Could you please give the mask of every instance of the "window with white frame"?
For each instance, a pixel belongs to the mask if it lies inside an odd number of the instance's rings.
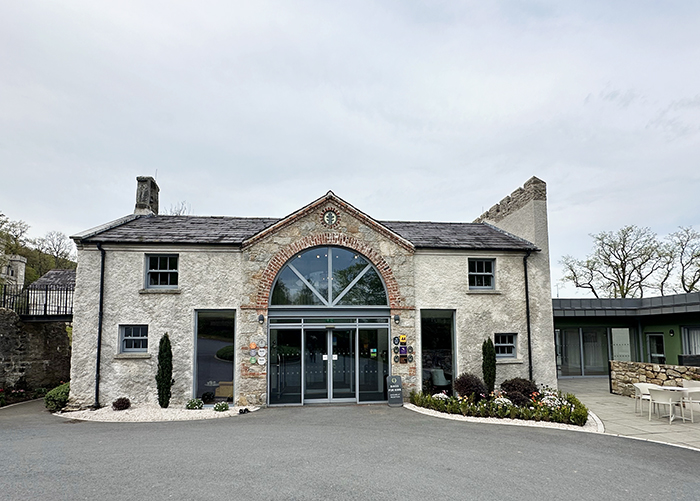
[[[683,327],[683,354],[696,355],[700,355],[700,326],[690,326],[686,327]]]
[[[517,354],[517,334],[513,333],[494,334],[494,345],[497,358],[516,358]]]
[[[178,263],[179,259],[177,254],[166,254],[162,255],[146,255],[146,288],[177,288],[178,284]]]
[[[124,353],[139,352],[148,352],[148,325],[122,325],[120,328],[120,352]]]
[[[469,278],[469,289],[495,289],[495,259],[470,259],[468,260]]]

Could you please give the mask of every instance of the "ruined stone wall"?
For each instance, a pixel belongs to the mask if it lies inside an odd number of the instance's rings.
[[[629,396],[634,396],[635,392],[633,385],[635,383],[647,383],[656,384],[662,386],[676,386],[683,387],[683,380],[700,380],[700,367],[692,367],[672,365],[655,364],[640,362],[626,362],[614,360],[610,362],[610,373],[612,393]]]
[[[69,379],[70,363],[70,346],[65,322],[22,322],[17,314],[11,310],[0,308],[0,387],[10,387],[20,384],[32,389],[41,388],[52,388]]]

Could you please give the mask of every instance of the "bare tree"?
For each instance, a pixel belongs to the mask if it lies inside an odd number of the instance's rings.
[[[669,243],[676,251],[679,270],[679,284],[682,290],[687,293],[698,291],[700,290],[700,233],[692,229],[692,227],[680,227],[679,230],[668,235],[667,239]]]
[[[34,242],[35,247],[39,250],[54,257],[55,268],[64,268],[63,264],[72,257],[74,250],[74,244],[64,233],[56,231],[50,231],[42,238],[36,239]]]
[[[4,248],[4,252],[9,255],[14,254],[19,254],[22,249],[27,245],[27,233],[30,227],[26,222],[20,220],[16,221],[12,221],[5,218],[0,229],[0,238],[2,241],[0,244]]]
[[[174,205],[170,205],[170,208],[166,211],[166,215],[191,215],[192,213],[191,205],[184,201],[182,201]]]
[[[667,263],[666,254],[655,233],[648,228],[640,228],[634,225],[628,225],[615,232],[603,232],[593,235],[594,247],[592,254],[584,260],[579,260],[567,255],[561,261],[565,268],[564,280],[571,281],[576,287],[588,289],[597,297],[613,297],[617,298],[636,297],[643,297],[645,290],[654,288],[653,280]]]

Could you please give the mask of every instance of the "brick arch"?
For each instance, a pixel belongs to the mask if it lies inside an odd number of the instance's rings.
[[[256,302],[256,309],[263,310],[268,308],[272,285],[277,275],[283,267],[294,255],[311,248],[321,246],[332,246],[345,247],[357,251],[369,260],[377,270],[384,282],[389,302],[389,307],[393,309],[400,308],[403,302],[399,292],[399,286],[389,265],[380,253],[372,247],[357,239],[343,234],[333,233],[324,233],[315,235],[309,235],[283,248],[270,260],[259,283]]]

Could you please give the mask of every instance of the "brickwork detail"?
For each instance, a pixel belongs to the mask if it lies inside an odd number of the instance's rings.
[[[277,253],[269,262],[260,281],[255,308],[259,310],[267,309],[272,286],[277,275],[282,268],[294,255],[312,247],[328,245],[350,248],[365,256],[375,266],[382,277],[386,286],[390,309],[399,309],[405,304],[401,297],[398,284],[388,263],[377,250],[351,236],[337,233],[322,233],[314,235],[309,235],[287,246]]]

